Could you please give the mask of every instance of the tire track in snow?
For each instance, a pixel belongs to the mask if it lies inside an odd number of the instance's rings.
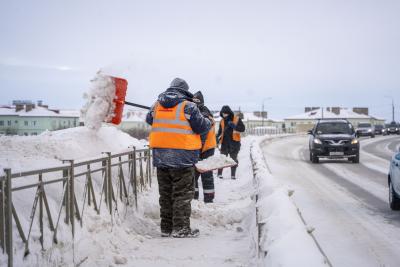
[[[361,145],[362,151],[363,151],[380,158],[389,162],[395,151],[393,148],[397,147],[400,141],[400,137],[396,136],[388,136],[386,137],[381,137],[369,142],[366,140],[361,141],[362,147]],[[390,149],[385,149],[385,147],[387,147]]]

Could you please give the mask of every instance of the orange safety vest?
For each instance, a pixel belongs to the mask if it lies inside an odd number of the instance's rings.
[[[153,123],[149,138],[149,147],[154,148],[180,149],[187,150],[197,150],[201,149],[201,138],[199,134],[194,133],[187,119],[186,119],[184,111],[187,101],[184,101],[171,108],[165,108],[157,102],[154,109]]]
[[[202,152],[204,152],[208,150],[216,147],[217,145],[215,131],[215,126],[213,125],[209,131],[206,138],[205,142],[202,149]]]
[[[241,140],[241,136],[240,132],[233,130],[232,139],[235,141],[240,142]],[[220,143],[222,144],[224,136],[225,124],[223,117],[220,124],[221,129],[222,137],[221,135]],[[239,117],[236,115],[234,115],[233,121],[235,125],[237,125],[239,120]]]

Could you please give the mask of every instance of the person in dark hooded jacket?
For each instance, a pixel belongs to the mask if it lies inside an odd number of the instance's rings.
[[[157,178],[159,186],[159,196],[161,224],[161,236],[185,237],[198,236],[199,230],[190,229],[191,201],[194,196],[194,185],[195,171],[194,164],[198,162],[201,146],[201,139],[200,135],[208,132],[211,127],[211,121],[203,116],[195,103],[192,102],[193,96],[189,91],[189,86],[183,79],[175,78],[168,89],[159,95],[158,99],[146,116],[146,122],[152,126],[149,139],[149,144],[153,151],[153,164],[157,169]]]
[[[202,160],[206,159],[214,155],[216,145],[215,128],[213,116],[212,112],[204,105],[204,98],[200,90],[194,94],[193,101],[197,104],[200,111],[205,117],[209,118],[213,125],[210,130],[206,133],[201,135],[202,143],[202,148],[200,158]],[[203,199],[205,203],[212,203],[215,196],[214,181],[213,173],[212,171],[201,173],[196,171],[195,180],[195,194],[194,198],[197,199],[199,198],[199,187],[198,178],[201,176],[202,185],[203,189]]]
[[[222,107],[220,112],[221,120],[219,129],[217,134],[217,138],[218,142],[221,146],[221,154],[223,154],[231,157],[234,161],[238,163],[238,154],[240,150],[241,144],[241,138],[240,133],[245,132],[245,126],[239,116],[235,115],[229,106],[226,105]],[[231,167],[231,178],[236,180],[236,172],[237,166],[233,166],[235,167]],[[223,178],[222,173],[224,169],[218,169],[218,176],[221,180]]]

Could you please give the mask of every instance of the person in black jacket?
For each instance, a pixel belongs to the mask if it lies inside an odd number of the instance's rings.
[[[229,106],[226,105],[222,107],[220,112],[221,118],[220,126],[217,135],[217,139],[219,144],[221,144],[221,154],[229,156],[238,163],[238,154],[240,150],[241,145],[240,140],[241,140],[240,133],[245,132],[245,126],[239,116],[235,115]],[[233,166],[235,167],[231,167],[231,178],[236,180],[236,172],[237,166]],[[221,180],[223,178],[222,173],[223,169],[218,169],[218,176]]]
[[[201,113],[204,117],[209,118],[213,125],[209,131],[201,135],[202,143],[202,147],[200,157],[201,161],[214,155],[216,145],[216,139],[214,121],[212,112],[204,105],[204,98],[200,90],[193,95],[193,101],[197,104],[199,109]],[[205,172],[201,174],[196,170],[195,179],[195,194],[194,199],[199,199],[199,187],[198,178],[201,176],[202,185],[203,189],[204,203],[212,203],[215,196],[214,179],[212,171]]]

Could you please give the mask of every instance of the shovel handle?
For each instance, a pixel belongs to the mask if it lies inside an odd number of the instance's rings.
[[[137,107],[145,109],[150,110],[150,107],[134,103],[126,101],[125,100],[125,104],[131,106]]]

